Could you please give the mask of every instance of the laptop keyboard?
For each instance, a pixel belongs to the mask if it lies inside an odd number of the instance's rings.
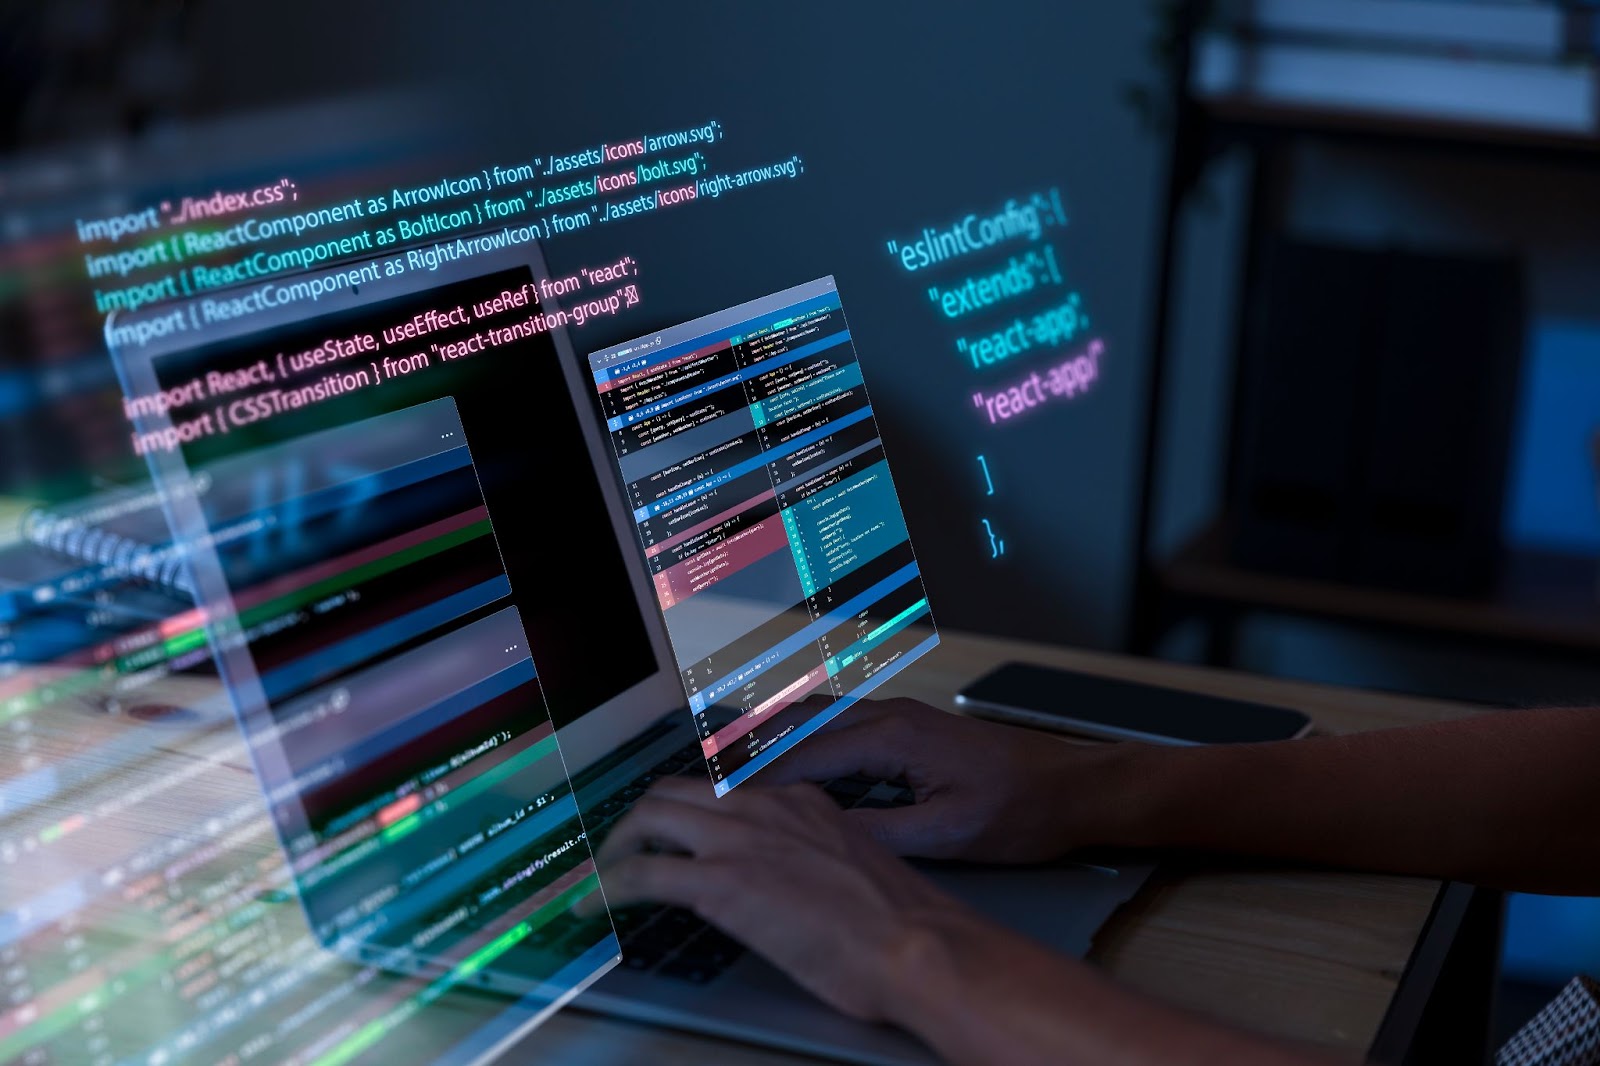
[[[739,959],[746,951],[745,947],[685,908],[646,904],[617,908],[611,914],[622,948],[623,966],[634,971],[655,973],[697,984],[707,983]],[[604,802],[585,812],[586,829],[592,845],[597,848],[614,823],[656,781],[665,777],[706,775],[705,766],[699,747],[692,742],[639,776]],[[842,809],[899,807],[914,802],[914,796],[903,782],[883,782],[851,775],[824,783],[823,789]]]

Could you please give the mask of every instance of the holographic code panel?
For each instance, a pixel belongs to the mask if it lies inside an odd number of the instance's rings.
[[[722,796],[937,644],[926,595],[836,285],[827,278],[590,355],[590,364],[620,473],[717,794]]]

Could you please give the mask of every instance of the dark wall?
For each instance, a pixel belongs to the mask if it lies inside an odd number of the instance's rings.
[[[1128,574],[1140,381],[1160,140],[1123,100],[1129,84],[1154,77],[1146,66],[1147,8],[1141,4],[948,3],[893,5],[838,2],[818,4],[573,5],[483,4],[288,5],[251,11],[232,4],[196,9],[184,48],[194,61],[192,100],[209,111],[246,110],[389,84],[468,83],[455,99],[461,129],[488,161],[717,119],[728,133],[714,151],[718,167],[752,166],[799,154],[803,177],[551,242],[547,254],[556,270],[630,253],[641,262],[644,303],[621,322],[588,327],[579,343],[593,348],[830,273],[837,277],[940,624],[1101,646],[1119,639]],[[1002,374],[980,379],[952,347],[956,329],[938,319],[926,295],[927,278],[907,273],[887,253],[885,241],[1052,186],[1060,188],[1072,221],[1054,241],[1108,348],[1102,377],[1091,395],[1006,426],[979,423],[970,392],[1001,383]],[[992,561],[985,516],[1007,541],[1006,556]],[[988,498],[976,456],[982,452],[993,470],[997,493]],[[1049,365],[1049,356],[1030,354],[1002,377]]]

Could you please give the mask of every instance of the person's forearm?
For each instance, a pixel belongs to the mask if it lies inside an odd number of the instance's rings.
[[[1112,785],[1101,798],[1109,845],[1222,851],[1471,881],[1521,891],[1600,894],[1600,710],[1549,710],[1490,713],[1456,722],[1266,744],[1187,748],[1120,745],[1106,776]]]
[[[943,1058],[955,1064],[1084,1062],[1107,1066],[1310,1066],[1324,1060],[1228,1029],[1151,1002],[1118,987],[1086,965],[1062,957],[974,916],[949,911],[917,921],[898,962],[890,996],[890,1019],[921,1037]]]

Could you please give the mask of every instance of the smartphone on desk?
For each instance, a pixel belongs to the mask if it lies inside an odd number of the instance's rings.
[[[1285,740],[1304,736],[1311,729],[1311,719],[1300,711],[1143,683],[1114,679],[1022,662],[1006,663],[963,688],[954,699],[971,716],[1017,725],[1108,740],[1131,740],[1174,745],[1197,745]]]

